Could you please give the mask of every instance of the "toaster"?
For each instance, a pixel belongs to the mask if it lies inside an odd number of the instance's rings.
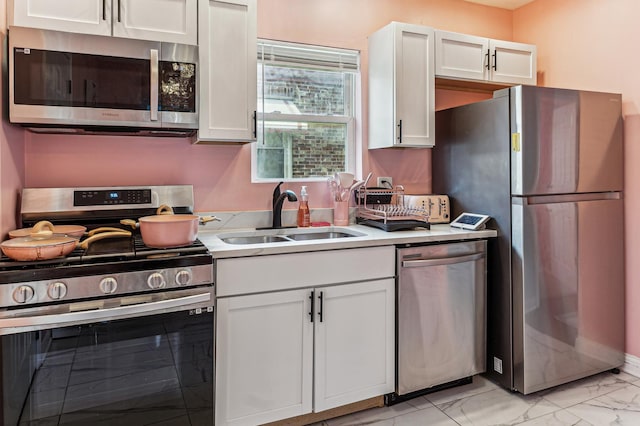
[[[427,212],[429,216],[429,223],[450,223],[450,208],[449,197],[446,195],[404,195],[404,207],[421,208]]]

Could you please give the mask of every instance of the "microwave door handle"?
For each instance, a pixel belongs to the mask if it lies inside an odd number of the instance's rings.
[[[159,70],[158,49],[151,49],[150,52],[150,121],[158,121],[159,87]]]

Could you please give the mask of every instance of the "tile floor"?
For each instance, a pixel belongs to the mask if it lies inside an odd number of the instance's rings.
[[[377,408],[329,420],[318,424],[325,426],[359,425],[400,426],[426,425],[430,426],[485,425],[496,425],[557,426],[564,425],[587,426],[616,425],[633,426],[640,425],[640,378],[622,372],[618,375],[607,372],[554,388],[525,396],[505,390],[480,376],[474,377],[473,383],[423,396],[389,407]]]

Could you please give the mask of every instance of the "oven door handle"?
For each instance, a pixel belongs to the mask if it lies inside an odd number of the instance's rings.
[[[59,313],[7,318],[0,319],[0,335],[11,334],[24,331],[32,331],[82,324],[158,314],[176,310],[196,304],[201,308],[203,303],[212,301],[212,294],[208,292],[173,299],[102,309],[86,310],[77,312]]]

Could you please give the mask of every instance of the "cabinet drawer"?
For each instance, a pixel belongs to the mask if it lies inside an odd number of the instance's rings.
[[[360,281],[387,278],[395,276],[395,248],[391,246],[311,252],[228,259],[221,259],[216,262],[216,295],[222,297],[242,294],[263,292]]]

